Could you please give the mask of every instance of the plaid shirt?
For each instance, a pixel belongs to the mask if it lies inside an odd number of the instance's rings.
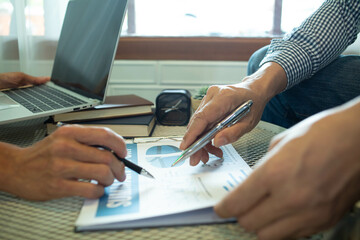
[[[275,62],[281,65],[286,72],[288,80],[287,89],[293,86],[303,80],[309,78],[322,68],[329,64],[339,56],[347,47],[355,41],[360,30],[360,0],[328,0],[323,3],[321,7],[302,23],[299,27],[294,29],[289,33],[285,35],[283,39],[273,39],[267,53],[260,66],[267,62]]]

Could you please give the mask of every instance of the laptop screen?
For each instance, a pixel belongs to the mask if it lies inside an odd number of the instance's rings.
[[[127,0],[74,0],[69,2],[57,48],[51,79],[54,83],[88,97],[103,100],[106,88],[117,46],[125,11]]]

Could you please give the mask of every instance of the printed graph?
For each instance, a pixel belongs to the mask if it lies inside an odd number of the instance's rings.
[[[159,146],[154,146],[146,150],[146,159],[152,166],[160,168],[170,168],[172,164],[180,155],[182,151],[178,148],[174,146],[170,145],[163,145]],[[183,161],[181,162],[180,162],[173,167],[176,167],[180,166],[185,163]]]
[[[240,183],[245,180],[245,179],[248,175],[242,168],[240,171],[236,172],[228,173],[228,177],[226,181],[226,184],[224,184],[223,188],[227,191],[229,192],[235,188]]]

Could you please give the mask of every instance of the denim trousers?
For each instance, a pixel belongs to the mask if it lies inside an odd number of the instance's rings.
[[[360,56],[355,55],[340,56],[331,63],[319,71],[310,78],[303,81],[287,90],[280,93],[271,99],[266,106],[262,116],[262,120],[268,122],[287,128],[292,126],[306,118],[321,111],[338,106],[360,95]],[[258,68],[267,51],[268,47],[267,45],[254,53],[249,60],[248,65],[248,75],[254,73]]]

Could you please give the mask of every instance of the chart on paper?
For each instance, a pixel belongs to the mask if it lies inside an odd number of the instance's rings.
[[[238,186],[250,174],[251,169],[231,145],[222,147],[223,153],[223,158],[219,158],[215,156],[211,155],[209,160],[206,164],[200,163],[196,166],[190,166],[187,158],[176,167],[171,167],[171,165],[178,157],[181,152],[178,141],[163,140],[163,141],[127,144],[128,154],[127,158],[133,162],[145,168],[155,176],[155,180],[145,178],[127,169],[127,179],[121,183],[116,180],[112,186],[106,187],[104,196],[97,200],[86,200],[76,225],[78,226],[90,224],[101,224],[127,222],[131,220],[137,220],[160,216],[175,214],[212,207],[232,190]]]
[[[177,147],[172,145],[156,145],[158,146],[153,146],[147,149],[145,157],[147,161],[148,162],[153,166],[159,168],[170,168],[173,162],[180,156],[182,151]],[[180,162],[179,165],[180,166],[185,162]]]
[[[239,170],[234,172],[231,172],[227,173],[226,180],[226,182],[223,186],[224,189],[228,192],[229,192],[235,188],[237,186],[243,181],[247,178],[248,174],[247,172],[246,172],[242,169]]]

